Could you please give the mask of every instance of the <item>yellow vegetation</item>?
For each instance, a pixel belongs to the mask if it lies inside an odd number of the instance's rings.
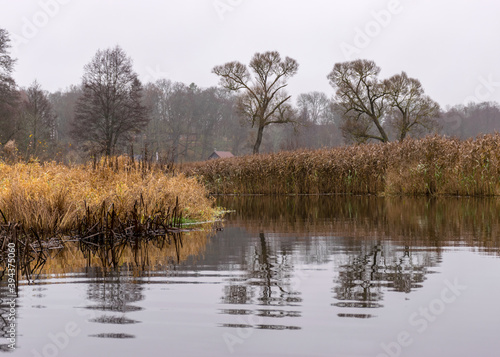
[[[34,230],[44,235],[64,232],[71,229],[74,225],[85,213],[87,209],[91,212],[97,212],[104,204],[107,208],[114,205],[114,211],[119,219],[123,219],[134,207],[137,202],[142,200],[144,209],[142,213],[147,215],[174,207],[178,196],[180,209],[184,218],[199,220],[211,219],[214,215],[213,200],[209,198],[206,189],[193,178],[188,178],[181,174],[176,176],[163,172],[160,167],[141,168],[126,158],[122,157],[102,161],[96,165],[90,164],[70,167],[55,163],[31,164],[18,163],[11,166],[0,162],[0,208],[8,222],[20,222],[23,227]]]

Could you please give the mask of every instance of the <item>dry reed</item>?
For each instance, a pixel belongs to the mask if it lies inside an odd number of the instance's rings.
[[[54,163],[34,164],[18,163],[14,165],[0,164],[0,208],[8,222],[16,222],[45,236],[52,234],[70,231],[83,216],[100,211],[103,206],[108,210],[111,206],[118,219],[125,220],[138,202],[142,202],[140,220],[175,207],[177,197],[183,217],[195,220],[208,220],[214,215],[213,202],[208,196],[207,191],[193,178],[188,178],[181,174],[175,176],[154,168],[144,169],[139,167],[125,158],[121,157],[95,164],[70,167]]]
[[[408,139],[401,143],[371,144],[316,150],[305,150],[213,160],[185,165],[182,169],[188,176],[197,176],[201,182],[205,184],[212,194],[321,194],[327,193],[358,194],[421,195],[500,195],[500,134],[496,133],[465,141],[434,136],[421,139]]]

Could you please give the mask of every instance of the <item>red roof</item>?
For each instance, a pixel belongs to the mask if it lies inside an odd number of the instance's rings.
[[[230,152],[226,151],[214,151],[214,153],[210,156],[216,155],[220,158],[230,158],[235,156]]]

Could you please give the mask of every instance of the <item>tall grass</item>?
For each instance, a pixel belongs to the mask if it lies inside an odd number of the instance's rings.
[[[55,163],[33,164],[20,163],[9,165],[0,162],[0,209],[5,217],[0,216],[0,220],[15,222],[24,227],[45,236],[61,233],[70,232],[83,217],[103,210],[108,211],[112,208],[117,220],[125,221],[130,212],[137,211],[141,220],[173,209],[178,198],[179,208],[183,217],[196,220],[208,220],[214,215],[213,203],[204,187],[193,178],[166,173],[159,168],[141,168],[126,158],[115,158],[109,161],[70,167]]]
[[[500,134],[496,133],[465,141],[434,136],[417,140],[409,139],[401,143],[371,144],[316,150],[303,150],[214,160],[186,165],[182,169],[188,176],[197,176],[213,194],[311,194],[334,193],[366,194],[416,195],[500,195]]]

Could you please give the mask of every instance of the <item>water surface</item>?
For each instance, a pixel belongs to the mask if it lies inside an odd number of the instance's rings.
[[[343,356],[497,356],[500,345],[497,334],[500,323],[500,247],[500,202],[495,199],[422,199],[332,196],[266,197],[222,197],[217,203],[234,211],[226,217],[223,230],[215,233],[197,232],[186,234],[179,240],[154,241],[122,252],[119,267],[110,268],[104,254],[82,253],[77,246],[69,246],[47,262],[38,278],[30,284],[22,283],[17,301],[17,350],[8,354],[17,356]],[[7,333],[6,321],[0,321],[4,337]],[[6,317],[7,306],[2,304],[2,318]]]

